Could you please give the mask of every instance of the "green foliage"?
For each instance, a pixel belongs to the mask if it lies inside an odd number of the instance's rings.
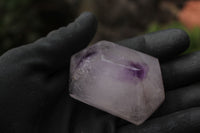
[[[74,18],[74,14],[73,13],[65,1],[65,0],[56,1],[54,0],[0,0],[0,55],[2,54],[9,49],[25,44],[32,42],[37,39],[45,35],[52,30],[53,30],[60,27],[60,26],[64,26],[68,23]]]
[[[183,25],[179,22],[173,22],[173,23],[163,26],[160,25],[155,23],[149,26],[148,30],[146,31],[149,32],[155,32],[155,31],[167,29],[172,28],[178,28],[183,30],[187,32],[190,38],[190,46],[183,54],[189,53],[197,51],[200,51],[200,27],[196,27],[191,29],[188,29]]]
[[[40,23],[33,20],[34,15],[35,17],[36,12],[32,10],[29,10],[29,8],[32,2],[32,0],[1,0],[0,3],[0,39],[0,54],[13,47],[15,47],[21,45],[21,43],[26,43],[31,41],[38,37],[38,35],[34,30],[30,35],[30,28],[37,27],[35,26],[40,26]]]

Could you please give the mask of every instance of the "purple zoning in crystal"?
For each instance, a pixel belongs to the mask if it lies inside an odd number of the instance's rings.
[[[73,55],[71,59],[70,70],[70,96],[78,100],[114,115],[126,120],[137,125],[142,124],[161,104],[164,100],[165,95],[164,90],[158,59],[140,52],[106,41],[101,41],[88,47],[81,51]]]

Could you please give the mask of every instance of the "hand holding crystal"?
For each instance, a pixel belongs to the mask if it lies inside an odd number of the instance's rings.
[[[0,132],[12,133],[10,132],[23,133],[85,133],[157,133],[200,132],[200,122],[200,84],[198,84],[200,75],[200,53],[197,52],[185,55],[179,55],[189,46],[189,40],[188,36],[184,31],[177,29],[171,29],[148,34],[125,40],[115,43],[150,55],[159,58],[166,96],[165,101],[151,117],[141,125],[137,126],[122,119],[71,98],[69,95],[68,88],[69,65],[71,56],[87,46],[92,38],[96,31],[96,20],[93,15],[89,13],[85,13],[79,17],[76,21],[70,24],[66,27],[63,27],[50,33],[46,36],[30,44],[10,50],[0,57]]]

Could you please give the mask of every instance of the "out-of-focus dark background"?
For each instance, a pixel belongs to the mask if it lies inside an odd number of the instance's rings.
[[[169,28],[180,28],[185,30],[190,35],[191,41],[191,46],[186,52],[186,53],[200,50],[200,1],[195,0],[0,0],[0,55],[9,49],[15,47],[29,43],[45,35],[52,30],[66,25],[71,22],[83,11],[91,11],[96,15],[99,23],[97,33],[92,42],[93,43],[100,40],[116,41],[135,36],[146,33]]]

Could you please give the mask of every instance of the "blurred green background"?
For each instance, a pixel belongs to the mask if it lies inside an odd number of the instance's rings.
[[[62,26],[66,26],[69,22],[73,21],[80,13],[86,11],[90,11],[94,13],[97,17],[99,23],[98,30],[96,35],[91,43],[102,40],[116,41],[135,36],[142,34],[159,30],[163,29],[174,28],[180,28],[185,30],[189,35],[191,39],[191,47],[184,53],[187,53],[195,51],[200,50],[200,29],[198,26],[190,24],[188,27],[188,22],[184,22],[188,19],[180,19],[179,14],[186,8],[188,4],[188,0],[117,0],[69,0],[4,0],[0,0],[0,54],[2,54],[9,49],[13,48],[18,46],[27,44],[45,35],[52,30],[58,28]],[[200,18],[200,13],[197,13],[196,18]],[[190,11],[186,12],[182,13],[187,15]],[[182,18],[187,18],[187,16],[182,15]]]

